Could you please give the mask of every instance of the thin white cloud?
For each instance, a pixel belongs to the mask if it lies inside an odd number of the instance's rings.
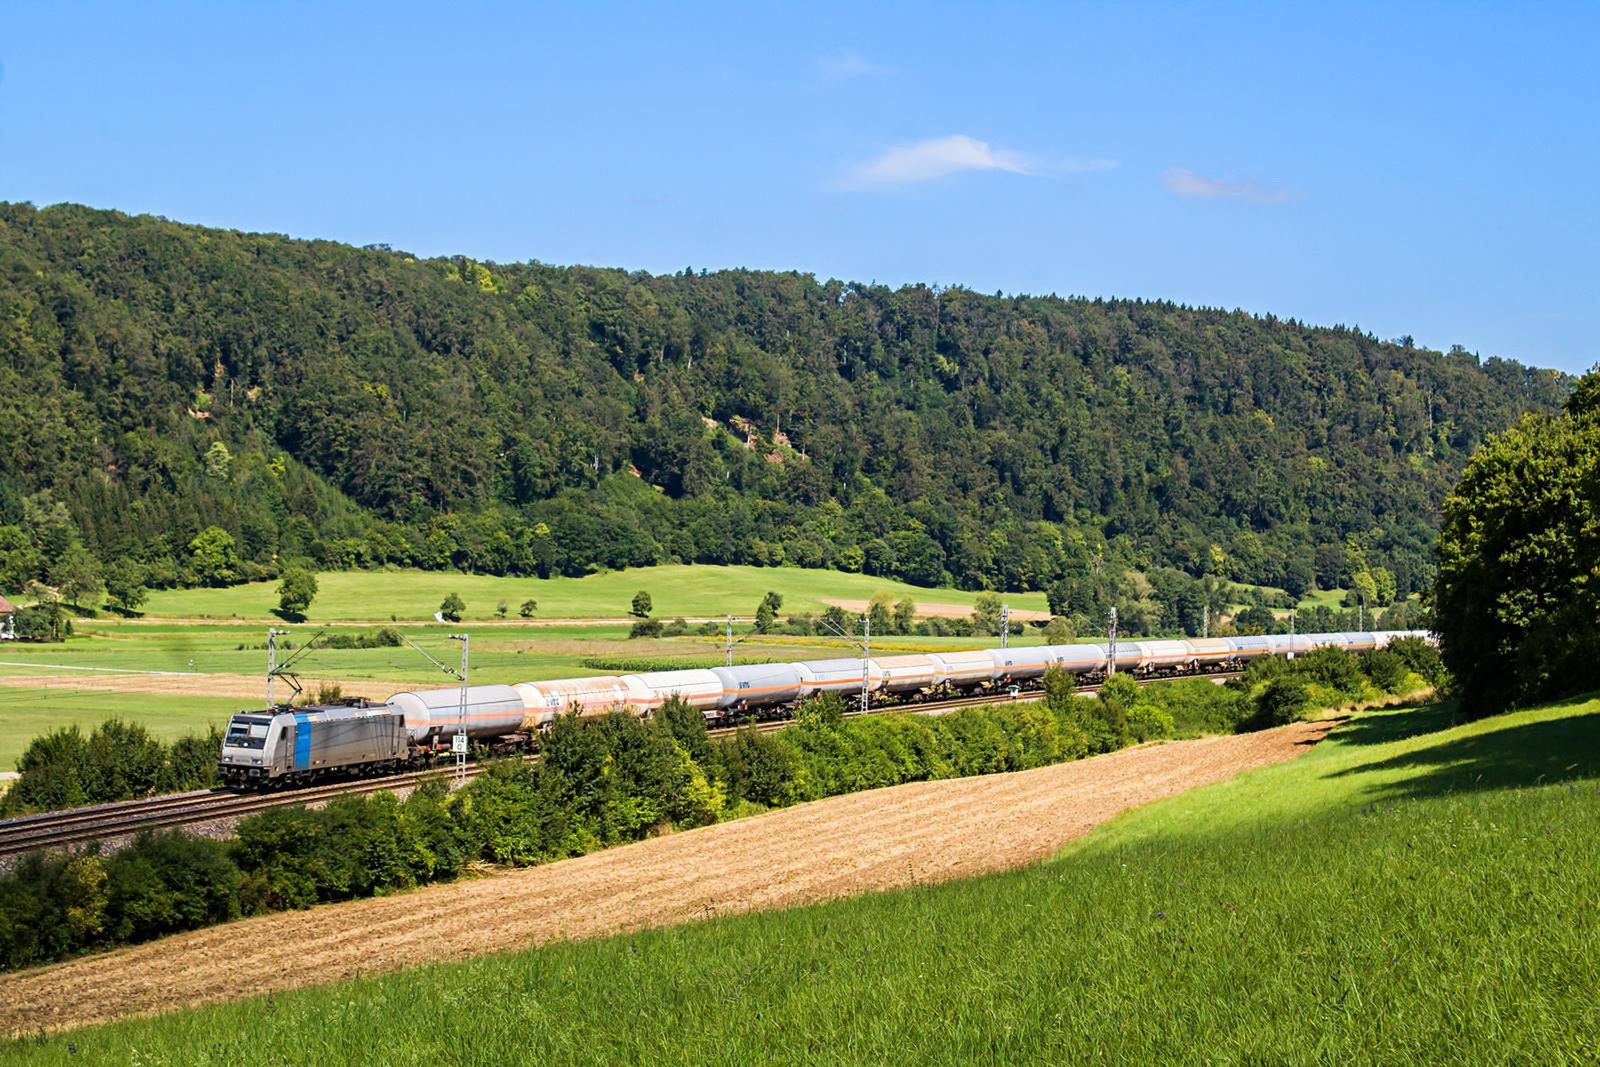
[[[1036,173],[1036,166],[1029,158],[1018,152],[993,148],[986,142],[961,134],[953,135],[890,148],[877,157],[854,168],[846,179],[846,185],[856,187],[903,185],[933,180],[966,171],[999,171],[1024,175]]]
[[[1284,187],[1247,180],[1232,180],[1208,178],[1183,168],[1171,168],[1164,173],[1162,180],[1165,187],[1177,196],[1188,198],[1221,199],[1242,199],[1257,203],[1280,203],[1289,199],[1289,191]]]
[[[881,75],[890,73],[889,69],[869,59],[855,49],[843,48],[826,53],[818,59],[819,70],[826,79],[839,81]]]

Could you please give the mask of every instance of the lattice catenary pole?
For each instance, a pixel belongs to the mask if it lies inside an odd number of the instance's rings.
[[[1117,629],[1118,623],[1117,610],[1114,605],[1109,611],[1109,648],[1107,674],[1108,677],[1115,674],[1117,665]]]
[[[266,680],[266,706],[269,710],[274,707],[273,698],[273,684],[277,669],[276,658],[276,637],[288,633],[285,631],[269,628],[267,647],[268,656]]]

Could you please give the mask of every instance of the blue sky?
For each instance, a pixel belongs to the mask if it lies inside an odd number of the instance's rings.
[[[201,223],[492,259],[611,265],[656,271],[747,266],[893,284],[923,281],[1010,292],[1139,296],[1267,312],[1580,371],[1599,359],[1600,231],[1600,5],[947,5],[326,5],[13,3],[0,27],[0,199],[83,203]]]

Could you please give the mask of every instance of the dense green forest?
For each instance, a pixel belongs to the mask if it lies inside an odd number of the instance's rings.
[[[1555,412],[1572,386],[1564,376],[1458,350],[1442,354],[1357,331],[1156,302],[986,296],[961,288],[866,286],[790,273],[730,271],[670,275],[414,257],[392,250],[210,229],[74,206],[0,205],[0,590],[35,580],[135,607],[141,587],[268,578],[290,559],[332,568],[397,564],[548,576],[669,561],[830,567],[971,588],[1070,589],[1069,611],[1112,597],[1123,568],[1168,569],[1302,590],[1373,576],[1380,600],[1426,587],[1442,502],[1477,445],[1527,412]]]

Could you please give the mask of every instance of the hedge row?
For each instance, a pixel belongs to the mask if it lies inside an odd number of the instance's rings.
[[[214,725],[206,735],[188,736],[168,744],[152,736],[143,726],[114,719],[103,722],[86,736],[76,725],[50,731],[33,739],[16,762],[20,777],[0,799],[0,817],[31,811],[56,811],[79,806],[217,786],[216,768],[223,735]]]

